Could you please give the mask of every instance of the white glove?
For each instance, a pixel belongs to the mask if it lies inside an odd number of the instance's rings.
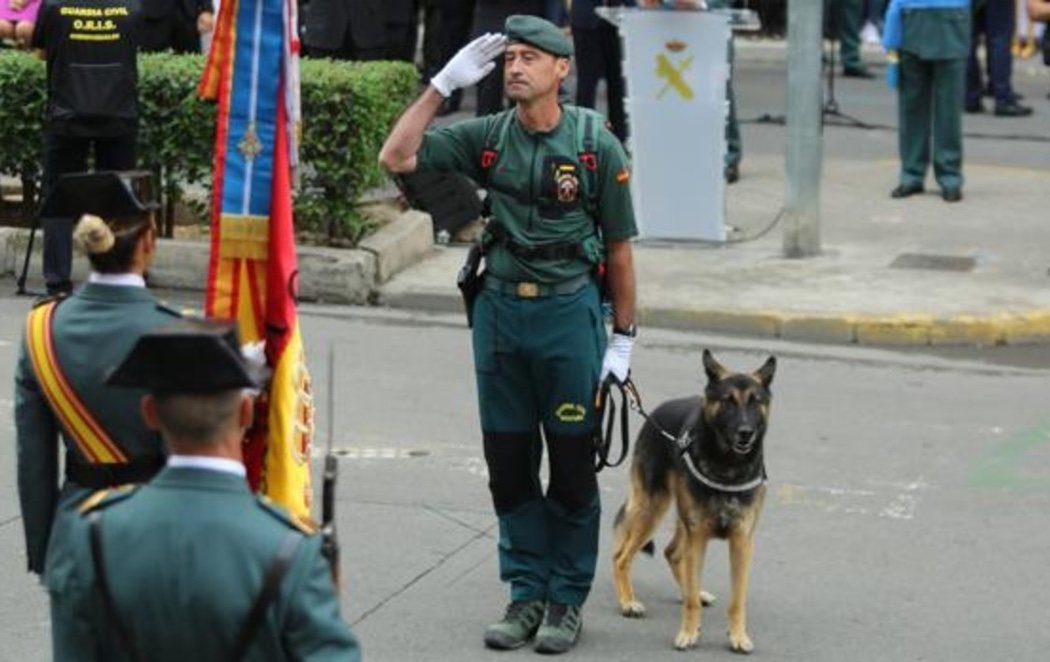
[[[613,333],[604,356],[599,380],[599,384],[605,381],[606,377],[611,374],[619,383],[623,383],[629,376],[631,352],[635,338],[617,333]]]
[[[479,81],[494,69],[496,63],[492,61],[506,49],[506,38],[503,34],[486,33],[459,50],[441,70],[430,79],[430,84],[444,97],[449,97],[454,90],[469,86]]]

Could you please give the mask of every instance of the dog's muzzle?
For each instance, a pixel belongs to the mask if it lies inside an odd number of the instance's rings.
[[[737,453],[743,455],[748,453],[753,449],[757,436],[757,432],[754,428],[746,427],[742,427],[738,429],[731,445],[732,450]]]

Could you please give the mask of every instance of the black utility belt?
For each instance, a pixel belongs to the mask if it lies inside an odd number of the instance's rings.
[[[574,294],[589,284],[594,282],[592,273],[585,273],[557,283],[541,283],[529,281],[523,281],[517,282],[504,280],[490,274],[485,274],[483,278],[485,288],[499,292],[506,295],[516,296],[520,298],[538,298],[562,295]]]
[[[100,489],[126,484],[148,482],[165,464],[165,459],[161,457],[137,459],[128,463],[87,463],[71,458],[67,455],[65,475],[67,480],[85,488]]]

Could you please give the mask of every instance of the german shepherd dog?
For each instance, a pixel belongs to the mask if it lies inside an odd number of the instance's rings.
[[[630,574],[632,561],[640,549],[652,554],[652,535],[674,499],[678,515],[674,534],[664,553],[683,598],[680,628],[673,642],[680,651],[695,646],[700,636],[701,604],[710,604],[715,597],[701,590],[700,583],[707,543],[712,537],[729,540],[732,594],[728,612],[730,649],[747,654],[754,648],[746,630],[746,602],[755,531],[766,492],[762,447],[769,417],[772,381],[777,363],[772,356],[752,374],[730,373],[705,349],[702,362],[708,380],[703,396],[671,400],[658,407],[640,431],[633,456],[628,497],[615,518],[613,576],[622,616],[643,617],[646,609],[635,597]]]

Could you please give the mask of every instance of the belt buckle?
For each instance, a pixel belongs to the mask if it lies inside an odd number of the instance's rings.
[[[516,288],[516,295],[522,298],[535,298],[539,296],[539,285],[534,282],[518,282]]]

